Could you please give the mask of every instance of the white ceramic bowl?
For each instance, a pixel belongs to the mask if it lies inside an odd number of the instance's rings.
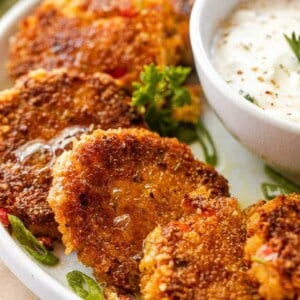
[[[210,60],[210,55],[213,39],[220,23],[231,11],[235,5],[239,4],[239,0],[228,0],[224,1],[216,0],[196,0],[192,13],[190,25],[190,34],[194,57],[198,74],[203,88],[208,101],[220,119],[231,133],[236,138],[251,151],[266,161],[266,163],[286,173],[292,179],[296,182],[300,183],[300,125],[284,120],[275,118],[256,106],[247,101],[228,85],[217,72],[214,68]]]

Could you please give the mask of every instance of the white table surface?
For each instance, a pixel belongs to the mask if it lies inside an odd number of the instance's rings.
[[[0,299],[3,300],[37,300],[38,298],[27,289],[15,276],[5,265],[0,259]]]

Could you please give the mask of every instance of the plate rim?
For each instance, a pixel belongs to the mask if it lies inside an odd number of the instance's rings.
[[[34,261],[21,249],[1,223],[0,230],[1,239],[0,244],[0,256],[2,260],[10,270],[22,282],[36,295],[42,299],[53,300],[53,299],[60,300],[70,299],[79,300],[80,298],[70,290],[66,288],[55,279],[48,274],[40,267],[38,263]]]

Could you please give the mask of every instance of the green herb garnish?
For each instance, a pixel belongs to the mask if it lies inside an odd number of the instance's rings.
[[[267,166],[266,165],[265,171],[267,175],[274,180],[277,184],[265,183],[263,183],[261,187],[264,195],[267,200],[271,200],[278,196],[283,194],[300,193],[300,188],[292,182],[284,177],[279,173],[271,168]]]
[[[249,94],[246,94],[244,97],[245,99],[252,103],[256,104],[257,103],[256,99]]]
[[[12,229],[12,234],[29,254],[31,256],[36,260],[41,263],[45,265],[52,266],[56,265],[60,261],[56,256],[46,249],[44,245],[40,243],[36,237],[27,229],[19,218],[15,216],[9,214],[8,216]]]
[[[183,122],[175,120],[172,113],[174,108],[179,108],[185,105],[191,104],[191,96],[189,90],[183,86],[192,69],[180,66],[174,67],[166,67],[161,70],[153,64],[148,65],[150,66],[145,66],[144,70],[141,74],[141,82],[133,84],[134,91],[132,104],[137,107],[144,116],[151,130],[155,131],[164,136],[177,137],[179,140],[188,144],[198,140],[202,147],[205,157],[206,162],[215,167],[217,163],[217,153],[212,138],[202,122]]]
[[[300,63],[300,36],[297,37],[295,32],[293,32],[290,38],[288,35],[284,34],[284,36],[290,47],[293,52],[297,58]]]
[[[141,74],[141,83],[134,82],[133,87],[134,89],[132,106],[137,106],[140,111],[145,115],[145,118],[150,128],[163,136],[176,136],[176,132],[180,126],[180,122],[175,120],[172,115],[174,108],[178,108],[191,103],[191,96],[187,88],[183,86],[187,78],[191,71],[191,68],[179,66],[173,67],[165,67],[162,71],[152,63],[148,66],[145,66],[144,70]]]
[[[290,193],[300,193],[300,187],[299,187],[295,184],[286,178],[278,172],[274,170],[268,166],[266,166],[265,169],[266,174],[272,178],[272,179],[278,183],[285,189],[290,191]]]
[[[69,285],[76,294],[83,299],[90,300],[103,300],[104,298],[103,292],[103,288],[98,285],[92,278],[79,271],[75,270],[70,272],[66,275],[67,280]]]
[[[198,122],[195,126],[198,139],[203,149],[204,154],[206,162],[213,166],[217,166],[218,160],[217,153],[215,145],[209,132],[205,126],[201,121],[198,121]]]
[[[16,0],[1,0],[0,3],[0,16],[1,16],[11,7],[18,1]]]
[[[182,142],[189,144],[193,142],[197,139],[197,136],[194,123],[180,123],[176,133],[176,137]]]
[[[274,184],[266,183],[264,183],[261,185],[262,191],[266,200],[271,200],[275,198],[280,195],[286,194],[290,194],[290,191],[278,185]]]

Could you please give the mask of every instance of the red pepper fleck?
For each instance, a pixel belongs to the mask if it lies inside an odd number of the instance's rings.
[[[272,248],[271,247],[267,245],[263,245],[259,250],[259,252],[260,256],[264,256],[264,257],[274,253]]]
[[[257,251],[256,256],[257,256],[267,261],[272,261],[277,259],[278,255],[272,248],[271,246],[264,244],[266,245],[261,246]]]
[[[6,210],[2,208],[0,208],[0,220],[2,224],[6,227],[8,227],[10,224],[10,222],[8,218],[8,214],[7,210]]]
[[[53,239],[50,237],[39,237],[38,239],[41,244],[43,244],[44,247],[48,250],[53,250],[54,248],[53,243]]]
[[[120,11],[120,15],[126,18],[132,18],[136,16],[137,15],[137,11],[136,11],[132,8],[125,8],[127,9],[123,9]]]
[[[215,216],[216,212],[215,214],[215,211],[208,209],[203,209],[201,215],[201,216],[206,217],[210,217]]]
[[[173,226],[180,230],[180,231],[186,233],[184,232],[188,232],[190,231],[190,227],[186,224],[176,221],[172,221],[174,222],[170,222],[169,225],[172,226]]]
[[[122,295],[118,295],[119,300],[130,300],[133,298],[128,297],[130,296]]]
[[[125,67],[120,67],[118,68],[117,68],[108,72],[111,76],[117,79],[123,77],[125,74],[126,76],[127,70]]]

